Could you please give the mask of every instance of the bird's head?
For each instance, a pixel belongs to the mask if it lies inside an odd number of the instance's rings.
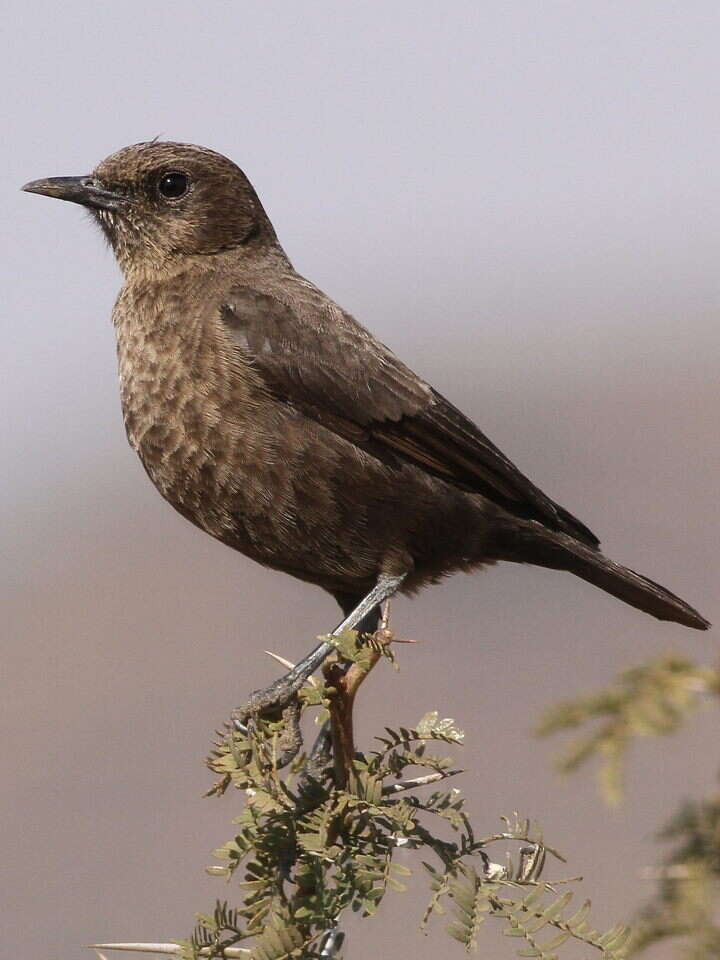
[[[220,154],[202,147],[180,143],[151,141],[126,147],[106,158],[89,175],[78,177],[57,177],[33,181],[24,186],[23,190],[78,203],[89,209],[101,227],[113,249],[120,265],[126,273],[145,267],[159,269],[187,256],[210,256],[226,250],[261,243],[277,243],[272,226],[250,182],[237,165]]]

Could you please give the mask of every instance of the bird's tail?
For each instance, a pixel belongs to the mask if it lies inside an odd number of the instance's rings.
[[[711,625],[691,606],[657,583],[607,558],[595,548],[586,545],[565,534],[551,530],[534,521],[516,521],[503,530],[499,538],[500,559],[524,562],[570,572],[625,602],[661,620],[676,622],[695,629],[705,630]]]

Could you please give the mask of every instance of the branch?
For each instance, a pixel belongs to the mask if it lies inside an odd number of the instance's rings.
[[[347,670],[339,660],[327,661],[323,667],[323,672],[327,685],[330,689],[329,706],[334,762],[335,788],[340,790],[346,788],[353,770],[355,751],[353,720],[353,709],[355,697],[360,686],[382,656],[383,645],[389,645],[392,641],[392,635],[388,627],[388,613],[389,607],[386,602],[380,625],[373,637],[374,643],[364,648],[365,658],[361,661],[354,661]]]

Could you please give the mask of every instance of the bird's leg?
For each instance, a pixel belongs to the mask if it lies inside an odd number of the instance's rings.
[[[378,624],[374,633],[376,638],[383,642],[389,643],[392,639],[392,632],[389,627],[390,605],[390,597],[382,605]]]
[[[315,671],[335,648],[333,644],[323,641],[289,671],[264,689],[253,693],[245,705],[233,711],[231,715],[232,721],[237,728],[242,730],[250,718],[266,712],[282,710],[293,700],[310,675]],[[381,604],[396,592],[406,575],[394,576],[381,574],[375,586],[332,632],[331,636],[337,636],[345,630],[354,629]]]

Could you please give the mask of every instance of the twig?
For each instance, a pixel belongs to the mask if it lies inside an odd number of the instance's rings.
[[[326,662],[323,668],[326,684],[332,691],[329,697],[329,707],[332,738],[335,780],[336,789],[342,790],[346,787],[353,768],[355,753],[353,721],[353,705],[357,690],[381,657],[379,648],[368,646],[367,651],[367,658],[362,664],[355,662],[345,671],[343,665],[336,661]]]

